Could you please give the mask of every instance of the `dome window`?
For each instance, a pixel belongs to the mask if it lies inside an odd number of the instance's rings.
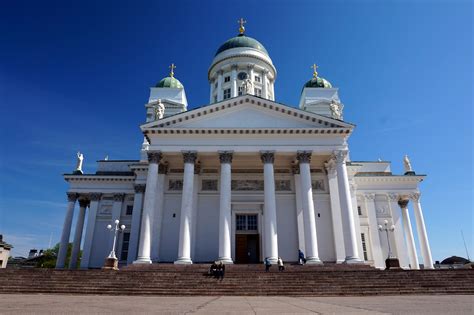
[[[230,82],[230,76],[226,76],[224,79],[224,82]]]
[[[260,84],[261,80],[261,77],[257,75],[255,77],[255,82],[259,82]]]
[[[229,99],[231,95],[231,89],[225,89],[224,92],[224,99]]]

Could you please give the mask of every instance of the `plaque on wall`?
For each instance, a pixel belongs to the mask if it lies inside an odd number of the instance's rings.
[[[232,180],[231,183],[231,189],[237,191],[263,191],[264,189],[264,181],[262,180]]]
[[[316,180],[312,180],[312,189],[315,191],[325,191],[325,189],[324,180],[322,179],[314,179]]]
[[[99,214],[102,215],[110,215],[112,212],[112,205],[102,205],[100,208]]]
[[[168,190],[173,191],[182,191],[183,187],[183,180],[179,179],[170,179],[168,183]]]
[[[202,191],[217,191],[218,189],[218,181],[213,179],[203,179],[201,183],[201,187]]]
[[[289,180],[276,180],[275,183],[275,190],[278,191],[291,191],[291,181]]]

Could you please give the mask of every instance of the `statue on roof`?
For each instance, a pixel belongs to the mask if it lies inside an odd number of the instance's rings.
[[[408,157],[408,155],[405,155],[404,158],[403,163],[404,161],[404,166],[405,174],[409,173],[413,173],[413,171],[411,163]]]
[[[342,112],[343,108],[344,107],[342,103],[339,103],[334,100],[332,100],[329,106],[331,113],[332,118],[338,119],[339,120],[343,120],[343,116]]]
[[[155,121],[163,118],[164,116],[165,107],[164,106],[161,100],[162,99],[158,99],[158,103],[153,107],[154,113],[154,119]]]
[[[74,174],[83,174],[83,173],[82,169],[84,156],[83,155],[79,150],[77,153],[77,160],[76,171],[75,169]]]
[[[242,89],[245,94],[253,94],[253,84],[250,78],[244,80],[242,84]]]

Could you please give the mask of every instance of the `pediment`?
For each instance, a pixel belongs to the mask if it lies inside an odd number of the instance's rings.
[[[195,109],[142,125],[141,127],[143,131],[162,128],[197,129],[255,129],[280,128],[284,129],[293,128],[335,128],[352,129],[353,125],[348,123],[281,104],[268,100],[249,95],[245,95]]]

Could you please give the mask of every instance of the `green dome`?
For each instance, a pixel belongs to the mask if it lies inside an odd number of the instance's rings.
[[[162,88],[184,88],[184,87],[181,82],[177,79],[173,77],[165,77],[167,78],[163,78],[159,83],[157,83],[155,87]]]
[[[260,42],[250,37],[246,36],[243,34],[239,34],[239,35],[228,40],[223,44],[220,46],[215,55],[217,55],[222,52],[229,49],[243,47],[247,47],[252,48],[258,50],[262,52],[268,56],[268,52]]]
[[[313,77],[312,79],[305,83],[304,87],[317,88],[332,88],[332,86],[330,82],[323,78],[319,77]]]

